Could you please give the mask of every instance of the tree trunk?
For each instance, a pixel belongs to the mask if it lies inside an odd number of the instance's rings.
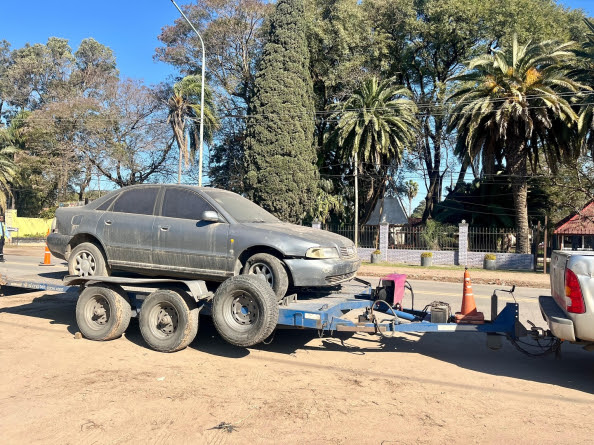
[[[518,145],[516,149],[512,149],[506,155],[506,161],[511,178],[513,196],[515,211],[515,218],[517,234],[516,235],[516,253],[530,253],[529,231],[528,222],[527,199],[528,186],[527,181],[527,160],[525,154],[525,144],[523,143]]]

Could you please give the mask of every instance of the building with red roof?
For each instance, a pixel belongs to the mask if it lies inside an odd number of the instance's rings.
[[[594,200],[592,200],[580,211],[561,220],[556,226],[554,233],[556,240],[556,248],[564,250],[594,250]]]

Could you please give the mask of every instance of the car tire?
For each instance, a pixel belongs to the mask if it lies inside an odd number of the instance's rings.
[[[81,293],[78,299],[76,307],[76,319],[79,330],[84,337],[91,340],[100,341],[105,341],[119,338],[125,331],[130,323],[131,315],[131,306],[127,295],[121,287],[104,284],[94,284],[86,287]]]
[[[236,346],[249,347],[262,342],[273,332],[278,322],[279,312],[279,305],[275,294],[265,281],[258,277],[250,275],[241,275],[229,278],[219,286],[213,298],[212,315],[215,327],[223,339]]]
[[[185,292],[165,289],[160,289],[147,296],[141,307],[139,319],[140,330],[144,340],[151,348],[161,352],[175,352],[185,348],[194,340],[198,332],[199,316],[199,311],[194,300],[189,297]]]
[[[88,242],[79,244],[73,248],[68,258],[68,274],[82,277],[103,276],[108,276],[111,274],[111,270],[101,250],[94,244],[89,242]]]
[[[281,300],[286,294],[288,288],[289,282],[288,276],[283,262],[276,257],[272,255],[264,253],[260,253],[252,256],[247,260],[243,270],[243,275],[255,275],[263,277],[273,290],[277,297],[277,300]]]

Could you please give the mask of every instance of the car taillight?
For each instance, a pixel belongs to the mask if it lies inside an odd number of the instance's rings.
[[[577,275],[570,269],[566,269],[565,274],[565,284],[566,304],[566,308],[568,312],[581,314],[585,312],[585,306],[583,297],[581,289]]]

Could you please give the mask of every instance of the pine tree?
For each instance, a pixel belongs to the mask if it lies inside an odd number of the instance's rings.
[[[309,210],[316,195],[317,182],[316,153],[313,144],[314,122],[313,87],[309,71],[309,54],[305,33],[303,0],[279,0],[274,13],[270,16],[268,40],[264,47],[255,83],[255,92],[250,104],[245,149],[246,169],[245,188],[252,200],[285,221],[300,222]]]

